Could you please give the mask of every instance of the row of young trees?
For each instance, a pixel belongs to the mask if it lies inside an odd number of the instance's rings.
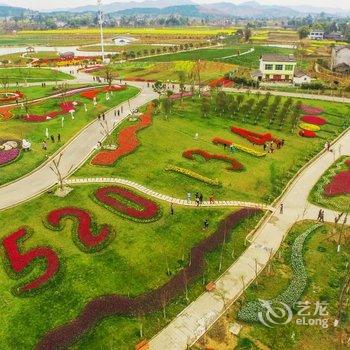
[[[244,123],[248,123],[256,125],[262,125],[280,130],[289,131],[293,133],[297,130],[300,118],[300,108],[301,102],[295,102],[290,98],[283,101],[281,96],[272,97],[270,92],[263,96],[257,93],[254,98],[248,93],[235,95],[227,94],[223,91],[219,91],[210,98],[206,97],[201,97],[201,111],[203,117],[208,117],[213,111],[221,116],[228,116],[234,119],[239,120]]]

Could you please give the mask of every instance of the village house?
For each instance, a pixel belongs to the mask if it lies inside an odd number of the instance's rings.
[[[314,40],[323,40],[324,38],[324,36],[325,32],[320,30],[313,30],[309,33],[308,37],[309,39]]]
[[[259,71],[254,72],[253,76],[256,80],[270,82],[268,81],[283,82],[292,82],[296,65],[296,61],[294,55],[283,55],[267,54],[261,56],[260,61]]]
[[[300,86],[301,85],[310,84],[312,79],[311,77],[301,70],[297,69],[296,68],[293,79],[293,84],[296,85]]]
[[[331,61],[331,67],[332,71],[337,73],[349,75],[350,73],[350,46],[336,46],[332,48]]]

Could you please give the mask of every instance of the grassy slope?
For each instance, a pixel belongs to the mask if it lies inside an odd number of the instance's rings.
[[[60,199],[48,194],[16,208],[2,212],[0,219],[0,225],[7,228],[1,232],[0,239],[22,226],[27,225],[34,230],[34,235],[23,244],[23,251],[39,245],[50,245],[58,252],[62,265],[62,275],[56,284],[32,297],[22,298],[14,297],[10,292],[12,287],[36,276],[40,273],[40,264],[36,264],[30,275],[18,281],[11,280],[6,274],[4,268],[0,270],[1,287],[0,292],[3,301],[0,306],[0,323],[4,326],[0,332],[0,337],[3,349],[16,349],[33,348],[40,337],[48,330],[73,318],[88,300],[97,296],[112,293],[134,296],[152,289],[162,284],[169,279],[166,273],[166,254],[170,270],[174,273],[181,268],[181,264],[187,264],[190,248],[215,230],[217,223],[233,209],[189,209],[175,207],[175,216],[170,215],[168,205],[163,205],[163,217],[158,221],[146,224],[138,223],[121,218],[95,203],[89,197],[97,187],[91,185],[78,187],[65,199]],[[93,213],[98,224],[109,223],[116,229],[116,237],[109,247],[99,253],[85,254],[79,251],[73,243],[71,236],[72,223],[68,220],[62,232],[51,231],[44,227],[41,222],[50,210],[71,205],[81,207]],[[80,342],[77,348],[99,349],[110,346],[120,349],[131,349],[138,340],[137,334],[138,320],[133,318],[113,317],[105,321],[94,331]],[[231,252],[234,246],[237,257],[244,248],[244,237],[258,220],[258,217],[247,221],[235,230],[235,239],[228,242],[224,250],[224,269],[232,262]],[[146,318],[145,327],[145,334],[148,338],[166,322],[157,313]],[[207,281],[218,275],[218,266],[220,250],[207,257],[208,267],[206,273]],[[167,308],[168,318],[172,317],[186,305],[184,298],[180,298]],[[192,300],[203,291],[203,286],[199,281],[189,293]],[[201,230],[204,219],[210,217],[210,229],[206,231]],[[179,264],[183,256],[186,260]]]
[[[23,83],[26,79],[28,83],[33,82],[57,81],[64,80],[69,80],[74,78],[71,75],[61,72],[55,70],[39,68],[8,68],[4,69],[0,69],[0,80],[5,79],[9,81],[9,83],[17,83],[15,82]]]
[[[233,121],[229,116],[219,117],[213,108],[210,115],[206,120],[200,116],[200,102],[185,99],[182,104],[178,101],[167,121],[162,115],[156,115],[152,126],[138,133],[141,144],[138,150],[132,154],[117,161],[115,167],[96,167],[87,163],[74,175],[81,176],[115,176],[131,179],[151,188],[161,192],[183,198],[190,192],[202,191],[206,199],[214,192],[217,198],[229,200],[262,201],[273,192],[273,188],[287,177],[292,175],[311,155],[320,151],[323,147],[325,140],[320,138],[312,139],[306,139],[296,135],[262,127],[244,123],[238,120]],[[243,127],[259,132],[271,132],[274,136],[287,140],[284,148],[269,155],[265,158],[257,158],[242,152],[236,152],[233,156],[247,168],[242,172],[233,172],[226,170],[227,164],[213,160],[206,163],[203,159],[199,158],[193,161],[183,158],[182,154],[184,150],[192,148],[201,148],[210,152],[231,155],[230,151],[213,145],[211,141],[213,137],[221,137],[251,147],[255,147],[244,139],[232,133],[229,128],[233,125]],[[218,189],[179,174],[169,173],[164,170],[167,164],[171,164],[190,169],[211,178],[217,178],[223,183],[223,187]],[[325,108],[327,111],[341,113],[346,110],[346,106],[322,102],[307,102],[307,103]],[[332,133],[320,132],[320,136],[331,138]],[[327,115],[327,119],[339,122],[340,118]],[[130,123],[126,121],[116,132]],[[199,140],[194,139],[195,133],[199,133]],[[333,127],[338,132],[342,129]],[[259,151],[263,148],[255,146]]]
[[[340,172],[349,170],[349,169],[345,162],[350,157],[341,157],[338,161],[331,166],[319,180],[312,190],[309,196],[309,200],[313,203],[327,208],[342,212],[350,212],[350,195],[340,195],[331,197],[327,197],[323,195],[323,184],[327,185],[327,184],[331,182],[333,171],[334,169],[334,175]]]
[[[16,118],[1,122],[1,138],[6,139],[29,139],[32,143],[32,152],[22,152],[21,158],[15,162],[6,166],[1,169],[0,185],[4,184],[17,178],[25,174],[34,169],[45,161],[45,153],[41,148],[41,143],[45,136],[45,129],[49,128],[49,134],[56,137],[59,132],[62,140],[61,144],[48,142],[48,155],[52,154],[64,145],[63,144],[71,139],[83,127],[93,120],[100,113],[107,110],[136,95],[139,90],[131,86],[127,90],[114,93],[111,97],[109,101],[105,100],[104,93],[97,96],[98,108],[94,109],[91,101],[77,95],[73,98],[69,98],[68,100],[78,101],[82,103],[77,110],[74,121],[67,114],[65,117],[64,128],[61,127],[61,117],[41,123],[30,123]],[[36,113],[41,114],[49,111],[58,109],[59,99],[51,99],[38,105],[34,105],[30,107],[30,113]],[[13,111],[18,115],[23,115],[24,111],[20,109]],[[89,108],[86,114],[83,105],[85,102]]]

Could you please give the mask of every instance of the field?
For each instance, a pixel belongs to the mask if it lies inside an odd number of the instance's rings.
[[[178,72],[182,71],[185,72],[185,82],[190,83],[189,73],[198,67],[197,63],[190,61],[162,62],[161,63],[143,62],[136,61],[127,63],[111,64],[110,67],[111,71],[116,78],[120,78],[128,80],[138,79],[151,80],[158,80],[166,82],[179,82],[179,76]],[[227,63],[208,61],[201,61],[199,65],[202,82],[209,82],[213,79],[222,77],[225,74],[231,71],[235,66]],[[106,73],[102,70],[98,70],[93,74],[99,76],[104,77]]]
[[[7,68],[5,69],[0,69],[0,81],[2,84],[7,83],[13,84],[14,83],[36,82],[55,81],[69,80],[74,79],[71,75],[58,71],[49,69],[27,68]]]
[[[257,323],[245,323],[237,318],[237,312],[250,301],[259,298],[266,300],[273,298],[286,289],[291,280],[292,274],[290,265],[292,244],[296,238],[314,223],[310,222],[300,222],[291,229],[284,243],[270,265],[247,290],[243,297],[217,322],[204,338],[199,341],[194,349],[200,350],[220,344],[225,344],[221,349],[274,349],[278,350],[287,349],[318,349],[323,350],[345,348],[339,341],[346,342],[346,333],[349,325],[348,314],[349,310],[347,304],[342,314],[341,327],[334,328],[332,325],[338,311],[338,302],[343,284],[346,278],[346,267],[350,257],[348,232],[343,238],[341,253],[336,253],[339,232],[335,233],[333,225],[326,225],[316,230],[306,242],[303,255],[308,277],[307,287],[301,298],[302,305],[310,304],[309,309],[305,310],[303,314],[310,313],[303,318],[320,318],[327,322],[329,328],[324,328],[320,325],[296,325],[296,319],[301,316],[296,315],[301,306],[295,306],[293,319],[286,325],[278,324],[269,328]],[[243,325],[238,338],[228,332],[228,325],[236,321]],[[315,304],[318,300],[325,303],[327,315],[321,316],[317,314],[313,317],[312,313],[317,312]]]
[[[88,164],[79,169],[75,176],[114,176],[130,179],[163,193],[180,198],[185,198],[187,192],[193,192],[201,191],[207,199],[214,193],[216,198],[225,200],[232,199],[248,201],[258,201],[269,202],[278,195],[287,182],[304,163],[323,148],[326,139],[332,138],[343,129],[341,118],[337,116],[346,110],[345,105],[323,102],[309,101],[305,103],[322,107],[328,112],[327,119],[338,126],[326,127],[319,133],[318,137],[311,139],[301,137],[295,133],[291,134],[289,121],[284,131],[275,126],[269,127],[268,120],[264,117],[259,124],[254,124],[244,111],[232,118],[228,112],[221,115],[216,109],[214,102],[217,99],[213,94],[211,109],[207,117],[202,117],[200,100],[196,98],[175,102],[171,112],[166,119],[162,112],[156,115],[151,126],[141,131],[139,137],[142,146],[134,153],[117,161],[114,167],[98,167]],[[245,169],[240,172],[228,171],[222,162],[214,161],[206,161],[198,157],[194,162],[181,156],[186,149],[202,149],[211,153],[224,154],[228,156],[232,155],[229,149],[224,149],[212,144],[212,138],[218,137],[235,142],[258,151],[262,151],[262,146],[254,146],[246,140],[230,131],[232,125],[261,133],[271,132],[274,137],[285,140],[285,147],[260,159],[244,152],[234,152],[233,157],[244,165]],[[182,175],[166,172],[165,167],[173,165],[192,170],[209,178],[216,178],[222,183],[222,187],[215,188]],[[245,100],[250,109],[253,104],[247,98],[258,99],[253,95],[248,95]],[[131,123],[127,121],[114,132],[115,137],[121,129]],[[147,172],[140,171],[147,168]]]
[[[22,152],[20,158],[13,163],[1,168],[0,186],[16,179],[26,174],[37,167],[45,161],[48,156],[53,154],[74,136],[77,132],[94,119],[97,115],[134,96],[138,93],[138,89],[130,86],[127,90],[121,91],[114,94],[109,101],[106,101],[103,94],[98,96],[97,100],[98,104],[97,108],[93,108],[92,102],[78,95],[68,99],[81,103],[75,114],[75,119],[71,120],[70,116],[66,117],[63,129],[61,117],[40,123],[35,123],[27,122],[20,118],[25,115],[25,111],[19,107],[13,110],[14,118],[7,120],[0,120],[1,132],[1,140],[21,140],[24,138],[31,141],[33,149],[29,152]],[[29,114],[44,114],[50,111],[57,109],[62,100],[54,98],[41,103],[29,106]],[[48,147],[47,152],[42,149],[42,142],[46,137],[46,129],[48,129],[49,136],[52,135],[57,139],[58,132],[61,134],[61,143],[48,141]],[[44,91],[36,87],[32,92],[36,92],[37,96],[51,89],[47,87]],[[85,112],[83,104],[87,103],[88,112]]]
[[[151,57],[141,58],[140,61],[147,62],[165,62],[176,61],[201,60],[217,61],[244,66],[244,67],[255,68],[259,67],[259,59],[262,54],[276,53],[277,54],[290,54],[294,52],[294,50],[290,49],[262,46],[258,46],[243,44],[244,45],[239,45],[220,48],[203,49],[191,51],[177,53]],[[253,48],[255,48],[253,52],[243,55],[238,55],[248,51]],[[233,55],[237,55],[236,57],[229,57]]]

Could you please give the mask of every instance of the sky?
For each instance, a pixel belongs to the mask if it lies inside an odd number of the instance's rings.
[[[16,6],[40,10],[59,8],[84,6],[85,5],[95,4],[97,1],[85,0],[52,0],[48,1],[40,0],[14,0],[8,1],[0,1],[0,3],[9,4],[12,6]],[[350,10],[350,0],[337,0],[336,2],[333,0],[285,0],[281,1],[275,0],[258,0],[259,4],[272,5],[296,6],[303,5],[321,7],[341,8]],[[238,3],[244,2],[246,1],[218,0],[193,0],[194,2],[201,3],[209,3],[223,1]],[[106,4],[113,2],[126,2],[130,0],[101,0]],[[133,0],[136,1],[143,1],[141,0]]]

